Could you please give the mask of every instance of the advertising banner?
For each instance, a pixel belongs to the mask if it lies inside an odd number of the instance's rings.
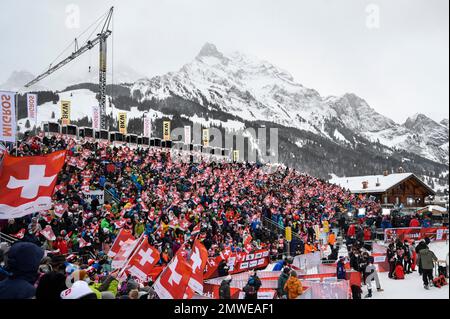
[[[93,113],[92,118],[92,128],[95,130],[99,131],[100,129],[100,109],[99,105],[94,105],[92,108]]]
[[[168,141],[170,140],[171,126],[171,122],[169,121],[163,121],[163,139],[164,141]]]
[[[187,144],[191,144],[191,139],[192,141],[191,134],[191,126],[184,126],[184,141],[185,139],[184,143]]]
[[[260,250],[250,253],[241,252],[231,253],[227,261],[227,264],[229,268],[229,274],[235,274],[248,271],[254,269],[265,268],[269,263],[269,250]],[[208,279],[218,277],[218,266],[220,261],[224,259],[220,256],[212,258],[208,258],[207,267],[204,275],[204,279]]]
[[[83,192],[83,198],[86,202],[90,204],[94,198],[97,198],[101,206],[102,205],[104,204],[104,191],[102,190],[91,190],[88,192]]]
[[[151,120],[148,116],[144,116],[144,124],[143,122],[144,128],[143,136],[146,137],[150,138],[151,136]]]
[[[203,129],[202,134],[202,138],[203,146],[208,147],[209,145],[209,129]]]
[[[16,139],[16,129],[17,125],[16,125],[15,102],[15,92],[8,92],[0,91],[0,140],[2,141],[15,143]]]
[[[64,125],[69,125],[70,123],[70,114],[71,102],[69,101],[61,101],[61,124]]]
[[[32,119],[36,124],[37,120],[37,94],[32,94],[28,93],[27,96],[27,117]]]
[[[415,227],[407,227],[405,228],[393,228],[385,229],[385,236],[384,240],[387,241],[396,240],[397,238],[402,240],[408,239],[421,240],[427,237],[431,240],[447,240],[449,230],[445,227],[431,227],[427,228]]]
[[[126,123],[127,117],[127,113],[125,112],[120,112],[119,111],[118,116],[119,132],[122,134],[127,134],[127,127]]]

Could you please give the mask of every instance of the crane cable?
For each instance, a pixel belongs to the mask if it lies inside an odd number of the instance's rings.
[[[66,48],[64,48],[60,54],[51,62],[49,68],[72,46],[73,46],[76,40],[80,38],[90,29],[96,24],[97,24],[96,28],[94,28],[93,32],[90,34],[86,41],[87,44],[87,42],[95,31],[96,30],[97,30],[100,24],[106,17],[109,11],[109,10],[101,16],[90,25],[80,34],[75,39],[75,40],[71,41]],[[45,72],[47,69],[43,71]]]

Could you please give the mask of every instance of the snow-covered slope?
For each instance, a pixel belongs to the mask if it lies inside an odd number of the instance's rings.
[[[383,144],[388,146],[400,148],[420,155],[437,162],[448,164],[449,160],[449,141],[448,137],[449,131],[448,127],[436,122],[422,114],[417,114],[407,119],[403,125],[396,125],[387,129],[375,132],[367,132],[366,134],[371,140],[375,141],[379,140]]]
[[[402,126],[371,108],[366,101],[354,94],[348,93],[339,97],[323,97],[316,91],[297,83],[289,73],[265,61],[236,52],[228,54],[221,53],[213,44],[206,43],[192,62],[185,65],[178,71],[149,79],[145,78],[134,83],[131,88],[131,95],[140,101],[151,100],[163,100],[175,96],[198,103],[210,110],[217,109],[249,121],[266,121],[300,129],[340,142],[344,140],[343,136],[327,131],[327,124],[332,122],[368,139],[388,146],[410,151],[437,162],[448,164],[448,125],[437,123],[422,115],[413,117]]]
[[[92,121],[92,106],[98,104],[95,93],[86,89],[80,89],[78,90],[72,90],[63,92],[58,94],[60,102],[62,100],[71,101],[71,112],[70,116],[72,121],[77,121],[85,117]],[[60,103],[47,102],[38,106],[37,121],[37,126],[41,126],[42,122],[51,121],[57,121],[61,115]],[[143,114],[143,111],[139,111],[136,106],[131,106],[130,111],[120,110],[110,103],[110,97],[107,95],[106,104],[106,112],[109,116],[112,114],[114,118],[118,118],[118,112],[127,112],[127,120],[135,118],[142,118]],[[18,121],[20,132],[24,132],[30,129],[25,127],[26,121],[29,120],[31,128],[35,125],[35,124],[31,118],[23,118]],[[149,110],[147,116],[153,119],[165,117],[171,118],[171,115],[167,115],[155,110]]]

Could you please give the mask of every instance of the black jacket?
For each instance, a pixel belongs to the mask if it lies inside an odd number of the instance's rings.
[[[230,290],[230,281],[228,280],[223,280],[221,283],[219,290],[219,299],[231,299]]]
[[[35,244],[27,242],[19,242],[12,245],[8,253],[7,270],[13,275],[8,278],[0,282],[0,299],[29,299],[35,297],[35,291],[34,284],[37,278],[39,264],[44,255],[44,251]]]

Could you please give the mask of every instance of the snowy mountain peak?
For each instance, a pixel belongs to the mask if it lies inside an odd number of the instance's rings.
[[[23,91],[25,90],[24,85],[26,84],[35,78],[35,75],[34,75],[28,71],[24,70],[20,70],[22,71],[13,71],[6,81],[0,85],[0,88],[4,90],[15,91]],[[36,90],[38,89],[42,89],[45,87],[40,86],[36,86],[32,88]]]
[[[391,119],[377,112],[362,98],[353,93],[347,93],[341,96],[324,98],[316,90],[308,88],[296,82],[289,73],[269,62],[240,52],[222,53],[214,44],[206,43],[192,61],[186,64],[178,71],[135,82],[131,88],[131,95],[141,102],[147,100],[162,101],[174,96],[195,103],[209,111],[214,110],[226,113],[247,121],[265,121],[310,132],[333,141],[346,139],[339,130],[329,131],[332,125],[350,130],[355,134],[391,147],[396,147],[410,151],[441,163],[448,163],[448,152],[445,147],[448,143],[448,128],[429,119],[425,116],[419,114],[410,119],[408,126],[414,127],[416,122],[428,130],[410,129],[406,126],[397,124]]]
[[[197,58],[208,57],[215,57],[223,60],[224,56],[221,52],[219,52],[217,48],[214,44],[208,42],[204,44],[197,56]]]
[[[449,119],[444,119],[439,123],[442,125],[448,128],[449,126]]]
[[[425,129],[429,128],[430,125],[434,127],[434,126],[438,126],[439,124],[430,118],[425,115],[421,113],[417,113],[407,119],[403,125],[407,128],[411,130],[416,130],[421,131]]]

